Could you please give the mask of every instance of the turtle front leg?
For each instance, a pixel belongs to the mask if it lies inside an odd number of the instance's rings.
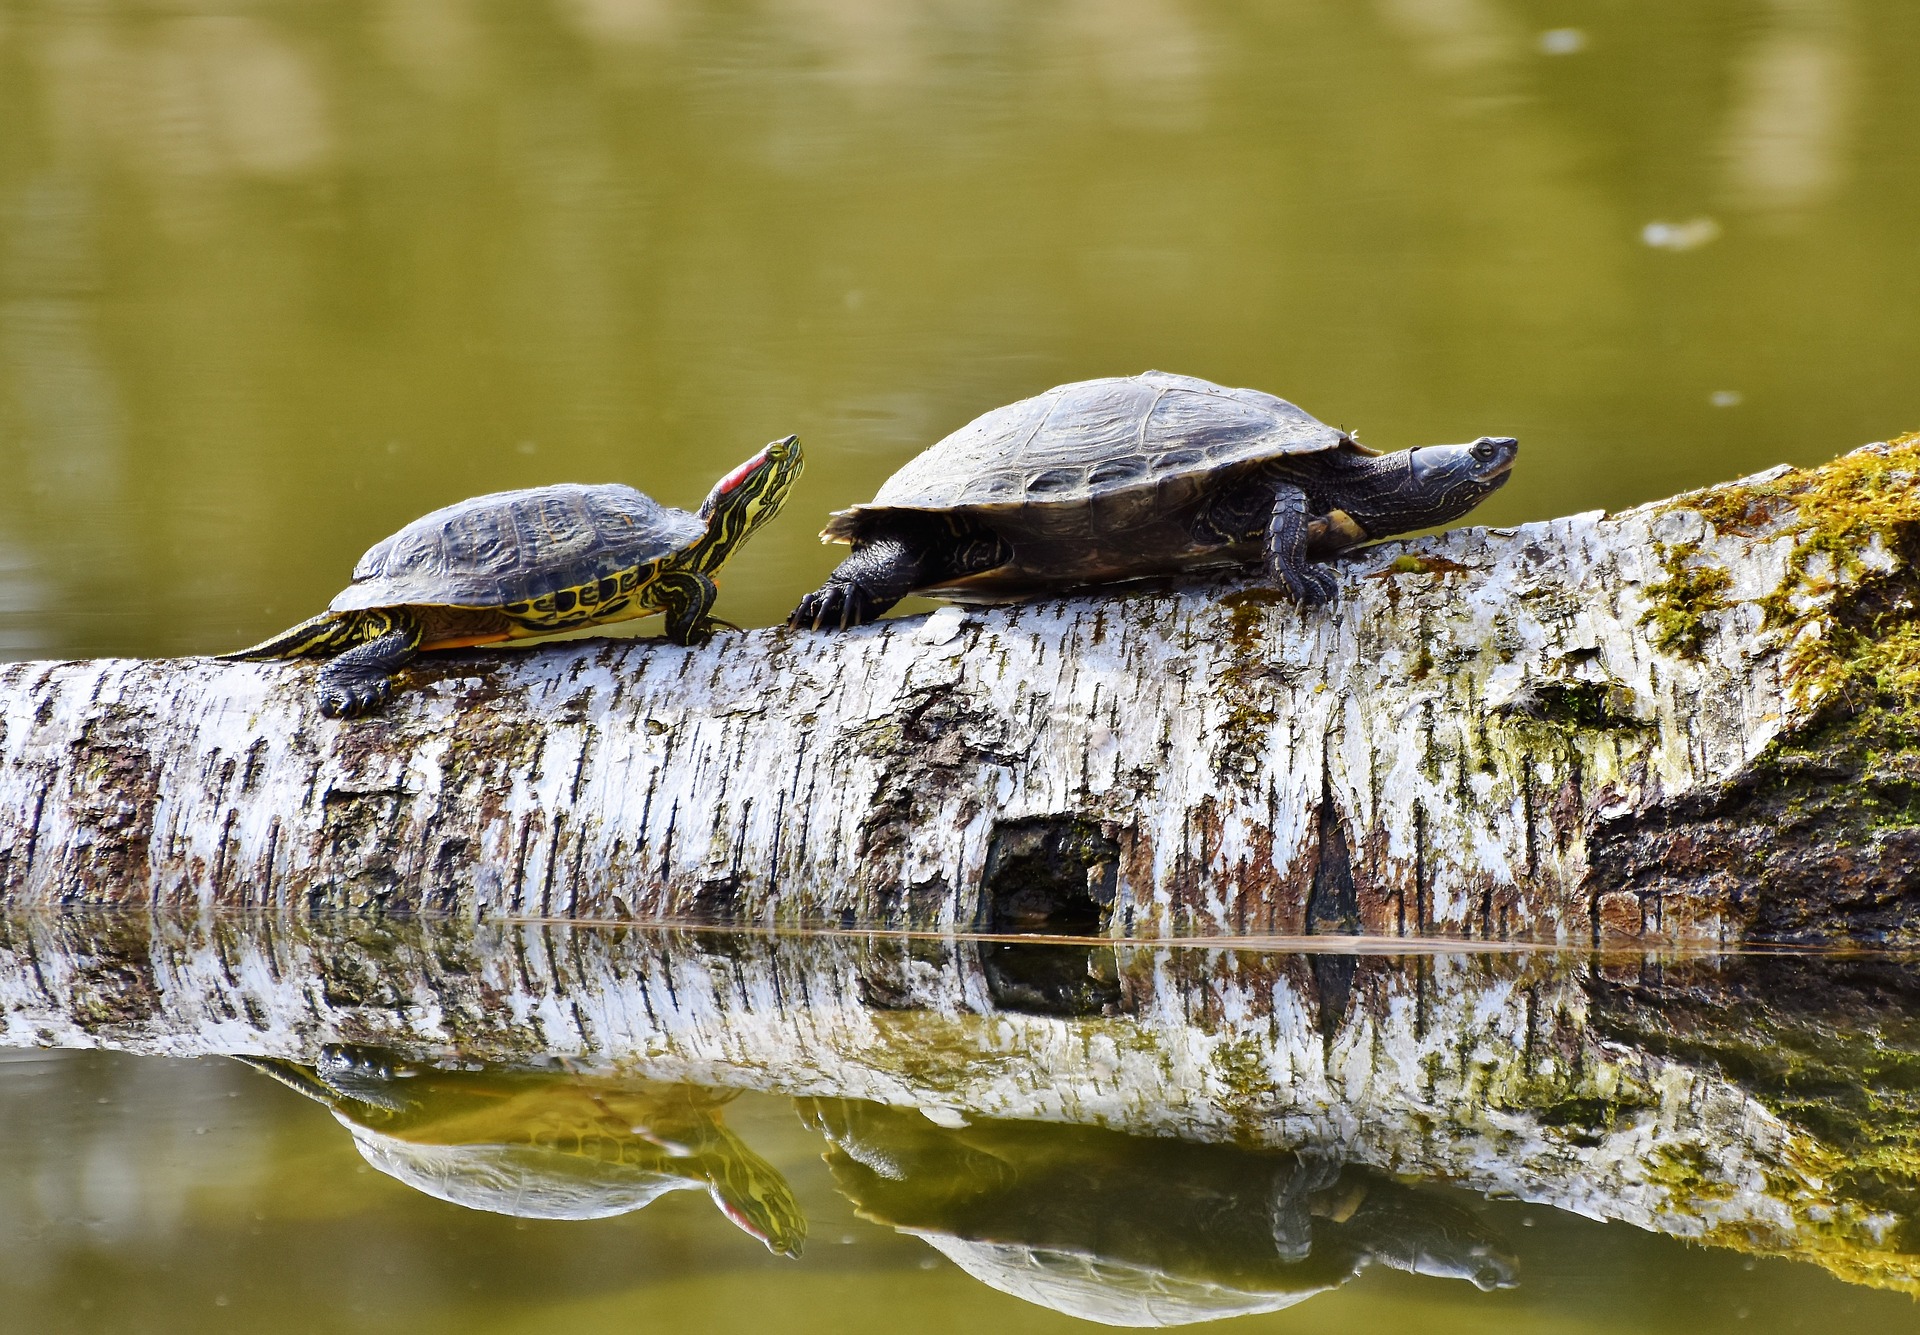
[[[404,625],[334,657],[321,670],[319,677],[320,711],[328,718],[354,718],[386,704],[395,691],[395,674],[414,657],[422,634],[418,625]]]
[[[885,537],[859,543],[852,554],[835,569],[820,589],[806,596],[789,616],[788,625],[797,629],[846,629],[876,620],[916,587],[933,581],[929,554],[897,538]]]
[[[1310,563],[1307,555],[1312,518],[1305,493],[1299,487],[1283,483],[1276,488],[1271,516],[1266,535],[1266,560],[1270,574],[1285,585],[1290,594],[1304,606],[1313,607],[1330,602],[1337,594],[1338,586],[1331,573]]]
[[[718,597],[717,585],[709,576],[695,571],[679,570],[661,573],[656,582],[654,600],[666,613],[665,636],[673,643],[684,646],[700,643],[711,637],[716,624],[709,614]]]

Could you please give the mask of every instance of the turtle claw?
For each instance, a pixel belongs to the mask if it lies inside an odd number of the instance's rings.
[[[830,582],[819,590],[806,596],[788,618],[789,626],[796,629],[828,630],[832,629],[845,630],[873,620],[876,614],[871,600],[857,584]]]
[[[1305,608],[1319,607],[1333,602],[1338,596],[1339,586],[1332,573],[1310,566],[1291,570],[1282,568],[1277,571],[1291,596]]]
[[[321,670],[319,678],[320,710],[325,717],[340,719],[357,717],[378,708],[392,698],[395,688],[394,673],[413,657],[418,631],[393,631],[342,653]]]
[[[358,717],[379,708],[390,700],[394,691],[392,680],[386,676],[369,680],[335,681],[324,683],[321,688],[319,706],[323,716],[334,719],[348,719]]]

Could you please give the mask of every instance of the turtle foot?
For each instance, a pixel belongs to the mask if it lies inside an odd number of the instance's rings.
[[[393,683],[389,677],[344,681],[337,680],[323,683],[320,692],[319,708],[324,717],[336,719],[356,718],[377,709],[389,701],[394,693]]]
[[[1285,585],[1290,595],[1303,607],[1312,608],[1327,605],[1337,598],[1339,590],[1338,582],[1330,572],[1316,567],[1302,567],[1297,569],[1278,568],[1274,572]]]
[[[391,699],[395,688],[393,674],[413,657],[415,637],[405,631],[394,631],[339,655],[321,670],[319,679],[320,711],[328,718],[354,718],[376,709]]]
[[[830,582],[819,590],[806,596],[789,616],[788,625],[793,628],[819,630],[846,629],[874,621],[892,605],[891,601],[883,603],[872,597],[859,584]]]
[[[731,627],[708,617],[683,628],[669,627],[664,637],[670,642],[683,647],[697,647],[705,644],[724,626]]]

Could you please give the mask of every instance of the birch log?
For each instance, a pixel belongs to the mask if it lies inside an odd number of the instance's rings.
[[[995,610],[946,609],[837,635],[754,630],[688,650],[659,641],[583,641],[523,652],[431,655],[383,717],[335,723],[315,709],[313,665],[174,660],[21,663],[0,671],[0,884],[9,903],[447,910],[458,914],[1100,931],[1115,935],[1441,932],[1493,938],[1824,936],[1910,939],[1904,896],[1920,880],[1913,756],[1900,741],[1875,750],[1834,732],[1835,719],[1904,719],[1903,671],[1920,683],[1913,615],[1913,437],[1804,472],[1783,469],[1654,506],[1379,545],[1341,559],[1338,607],[1306,612],[1240,577],[1127,589]],[[1863,669],[1833,648],[1844,643],[1881,656]]]
[[[1411,1178],[1431,1178],[1718,1246],[1814,1261],[1851,1280],[1920,1292],[1920,1171],[1913,1154],[1920,1113],[1910,1077],[1911,1013],[1920,988],[1911,964],[1888,958],[1596,956],[1562,950],[1288,955],[1217,945],[1058,946],[894,937],[750,934],[558,924],[157,916],[125,912],[0,918],[0,1046],[106,1047],[167,1056],[256,1055],[314,1063],[328,1044],[375,1045],[397,1059],[602,1074],[919,1108],[938,1126],[984,1116],[1193,1142],[1290,1149]]]

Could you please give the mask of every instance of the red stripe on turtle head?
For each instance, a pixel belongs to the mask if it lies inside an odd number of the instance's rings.
[[[766,463],[768,458],[768,450],[763,450],[732,471],[717,483],[713,490],[715,496],[725,495],[732,492]]]

